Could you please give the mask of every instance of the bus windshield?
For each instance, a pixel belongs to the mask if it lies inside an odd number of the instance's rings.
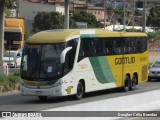
[[[8,39],[18,41],[22,41],[22,33],[18,32],[4,32],[4,40],[10,40]]]
[[[60,57],[61,53],[65,48],[65,43],[62,43],[58,44],[41,44],[37,45],[31,44],[25,45],[23,52],[21,68],[21,77],[24,79],[28,79],[32,80],[36,79],[41,80],[51,80],[58,77],[62,75],[62,65],[60,62]]]

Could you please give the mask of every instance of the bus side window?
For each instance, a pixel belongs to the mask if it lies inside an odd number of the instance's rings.
[[[103,44],[103,43],[102,39],[98,38],[96,38],[93,40],[94,44],[95,48],[94,46],[95,52],[95,56],[103,56],[104,55]]]
[[[123,41],[122,43],[122,38],[113,38],[113,46],[112,44],[113,50],[113,54],[116,55],[122,54],[122,47]]]
[[[108,39],[107,41],[107,38],[105,38],[104,41],[104,49],[105,55],[111,55],[112,53],[112,45],[111,40]]]
[[[91,40],[87,38],[88,39],[83,38],[85,39],[81,39],[80,49],[79,50],[78,61],[82,60],[83,58],[91,56],[91,49],[90,51],[91,47],[90,48],[91,44],[90,40],[91,42]]]

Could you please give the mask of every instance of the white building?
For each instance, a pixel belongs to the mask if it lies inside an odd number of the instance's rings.
[[[19,17],[23,17],[25,18],[26,26],[26,32],[29,32],[30,33],[32,29],[32,24],[34,20],[34,18],[37,14],[39,12],[49,12],[56,11],[62,14],[63,16],[64,14],[64,6],[58,6],[47,4],[38,3],[34,3],[26,1],[19,1]]]

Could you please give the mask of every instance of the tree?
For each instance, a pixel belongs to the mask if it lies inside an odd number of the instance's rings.
[[[80,12],[78,13],[73,15],[73,17],[74,21],[79,22],[86,22],[87,23],[87,27],[90,28],[101,28],[104,26],[99,22],[97,21],[95,16],[93,14],[85,12]]]
[[[12,9],[13,5],[13,1],[11,0],[5,0],[5,13],[6,17],[12,16],[11,15],[12,13],[10,9]]]
[[[154,8],[150,9],[150,13],[148,17],[147,18],[147,25],[149,26],[156,27],[154,28],[159,29],[160,27],[160,21],[159,23],[160,19],[160,6],[155,6],[157,7],[152,7]]]
[[[72,29],[77,28],[77,25],[73,17],[74,16],[70,16],[69,21],[69,28]]]
[[[12,9],[13,5],[13,1],[11,0],[5,0],[5,5],[8,9]]]
[[[39,13],[35,16],[33,26],[33,30],[31,31],[36,32],[37,32],[45,30],[56,29],[63,29],[63,22],[64,24],[63,19],[64,19],[62,15],[63,14],[61,14],[57,12],[37,12]]]
[[[57,12],[38,12],[34,19],[33,25],[33,29],[32,30],[34,33],[37,32],[45,30],[58,29],[63,29],[64,27],[64,17],[61,13]],[[73,18],[74,17],[70,17],[70,22],[69,20],[70,24],[69,23],[70,27],[71,28],[75,28],[77,27],[75,22]]]

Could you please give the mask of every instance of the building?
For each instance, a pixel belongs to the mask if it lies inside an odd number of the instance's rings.
[[[100,7],[96,7],[93,5],[86,3],[86,1],[85,0],[81,1],[77,0],[78,1],[73,1],[71,5],[70,3],[70,13],[73,14],[77,13],[82,11],[90,13],[94,15],[95,15],[95,16],[97,20],[97,21],[101,21],[104,20],[104,8]]]
[[[56,11],[62,14],[63,16],[64,14],[64,6],[58,6],[49,4],[35,3],[27,1],[19,1],[19,17],[23,17],[25,18],[26,28],[26,32],[32,33],[31,32],[32,28],[32,24],[34,20],[34,18],[37,14],[39,12],[49,12]]]
[[[25,0],[28,1],[35,3],[49,3],[58,5],[62,5],[64,1],[65,0]]]

